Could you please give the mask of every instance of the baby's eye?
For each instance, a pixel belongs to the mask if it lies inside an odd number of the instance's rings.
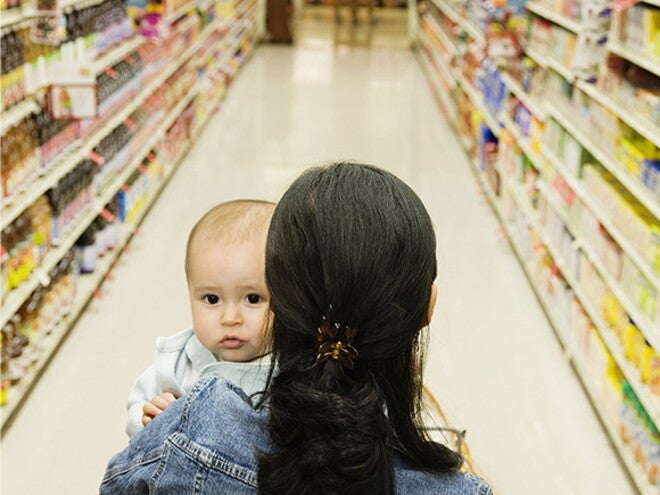
[[[207,294],[201,299],[204,301],[208,304],[213,305],[217,304],[219,301],[219,297],[216,295],[211,294]]]
[[[246,298],[247,301],[251,304],[257,304],[262,300],[261,296],[260,296],[256,294],[249,294]]]

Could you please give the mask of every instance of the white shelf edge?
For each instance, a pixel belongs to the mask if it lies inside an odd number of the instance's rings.
[[[544,157],[533,150],[528,139],[523,136],[514,121],[509,116],[502,112],[498,115],[498,119],[503,123],[505,127],[514,138],[518,146],[532,162],[537,168],[542,168],[543,166]]]
[[[607,44],[608,50],[615,54],[628,60],[656,75],[656,76],[660,76],[660,59],[655,60],[649,56],[641,55],[617,41],[610,39]]]
[[[641,203],[658,218],[660,218],[660,204],[651,195],[650,191],[645,190],[644,186],[633,177],[623,170],[623,165],[619,165],[614,158],[612,158],[595,143],[592,138],[585,133],[570,119],[556,108],[551,111],[553,116],[579,143],[586,149],[610,172],[630,191],[634,194],[637,200]]]
[[[568,17],[554,11],[534,1],[529,1],[525,3],[525,8],[531,12],[549,20],[561,26],[574,33],[579,34],[583,29],[582,24],[577,20]]]
[[[641,311],[630,299],[630,298],[607,270],[590,245],[582,242],[581,248],[592,264],[597,270],[613,294],[618,300],[644,336],[654,349],[660,349],[660,336],[656,327]]]
[[[547,62],[547,66],[559,74],[565,79],[569,82],[573,82],[576,78],[575,73],[571,69],[567,67],[562,63],[552,57],[548,57]]]
[[[21,22],[25,17],[22,8],[20,6],[12,8],[0,10],[0,19],[3,29],[14,24]]]
[[[597,102],[615,114],[628,125],[651,142],[656,146],[660,147],[660,128],[647,119],[636,115],[629,111],[592,84],[583,81],[579,81],[577,86]]]
[[[431,91],[436,94],[440,104],[446,113],[451,116],[456,115],[457,109],[451,98],[448,98],[446,90],[440,86],[439,81],[435,80],[433,76],[435,74],[439,75],[437,71],[432,65],[432,61],[428,60],[428,56],[420,47],[416,50],[418,58],[424,69],[427,73],[426,78],[431,84]]]
[[[539,67],[544,68],[548,67],[549,63],[548,58],[540,53],[534,49],[527,47],[523,50],[527,56],[536,62]]]
[[[452,56],[458,53],[458,49],[442,29],[435,18],[428,13],[421,19],[428,24],[430,28],[439,39],[444,47],[450,54]]]
[[[93,71],[97,74],[106,68],[111,66],[118,62],[131,52],[135,50],[144,42],[144,38],[138,34],[131,38],[122,42],[97,59],[93,63]]]
[[[448,63],[443,58],[436,56],[434,45],[424,32],[420,32],[421,42],[426,46],[428,50],[432,52],[431,58],[431,62],[435,62],[445,72],[443,74],[436,70],[435,73],[444,80],[447,85],[452,89],[456,86],[457,82],[454,76],[454,72]]]
[[[575,186],[574,190],[580,196],[583,201],[592,211],[594,215],[604,226],[619,245],[643,273],[648,280],[652,283],[656,290],[660,290],[660,281],[647,262],[629,243],[625,237],[602,212],[602,208],[577,178],[572,177]],[[565,117],[561,111],[551,107],[550,112],[555,119],[569,132],[576,138],[583,134],[569,119]],[[559,166],[559,160],[548,150],[549,154],[553,155],[551,162]],[[558,169],[566,179],[567,172],[561,164],[561,170]],[[596,153],[592,153],[597,160]]]
[[[39,111],[40,107],[33,97],[28,96],[21,102],[7,110],[2,110],[0,113],[0,123],[1,133],[3,134],[13,126],[17,124],[31,113]]]
[[[515,97],[523,103],[526,108],[532,112],[532,114],[540,120],[545,121],[547,114],[543,106],[535,101],[534,97],[530,95],[521,87],[519,83],[512,78],[508,73],[501,73],[502,80],[505,85]]]
[[[562,221],[566,226],[573,236],[575,234],[569,226],[570,221],[567,212],[563,211],[565,209],[561,204],[561,200],[557,197],[557,193],[551,189],[549,185],[543,180],[537,182],[537,186],[554,212]]]
[[[165,20],[171,23],[175,21],[186,14],[197,6],[197,0],[193,0],[178,8],[171,13],[165,16]]]
[[[457,24],[462,27],[464,31],[466,31],[471,38],[481,45],[485,43],[485,35],[468,20],[464,18],[451,6],[444,0],[432,0],[434,4]]]

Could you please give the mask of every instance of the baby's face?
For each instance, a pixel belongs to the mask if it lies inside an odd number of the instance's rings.
[[[199,240],[190,247],[188,285],[195,333],[200,342],[218,358],[227,361],[243,362],[252,360],[269,352],[266,344],[267,318],[269,307],[269,294],[266,288],[264,270],[264,250],[265,242],[248,241],[229,245],[217,242]]]

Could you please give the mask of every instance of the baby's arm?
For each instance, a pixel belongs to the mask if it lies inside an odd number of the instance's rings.
[[[139,376],[128,395],[127,406],[127,418],[125,431],[131,438],[143,428],[142,415],[143,417],[143,407],[153,398],[159,395],[162,391],[158,388],[155,369],[154,365],[151,365]]]
[[[154,397],[148,402],[143,405],[141,422],[145,426],[153,419],[162,412],[173,402],[177,399],[171,392],[166,392]]]

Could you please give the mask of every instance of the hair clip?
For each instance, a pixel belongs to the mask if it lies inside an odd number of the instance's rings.
[[[330,323],[329,319],[324,316],[321,324],[318,329],[317,340],[319,343],[319,347],[316,359],[316,364],[321,364],[329,359],[338,360],[342,365],[348,369],[353,369],[354,365],[353,360],[358,357],[358,352],[352,345],[356,332],[353,328],[337,323]],[[337,335],[342,327],[345,329],[344,334],[344,339],[337,339]]]

